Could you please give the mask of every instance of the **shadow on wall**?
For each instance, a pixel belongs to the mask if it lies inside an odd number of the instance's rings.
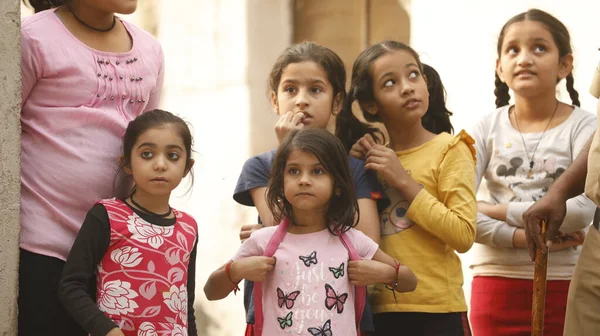
[[[194,307],[198,335],[212,335],[214,330],[219,330],[223,327],[218,322],[207,313],[205,308],[203,304],[196,300],[196,303]]]

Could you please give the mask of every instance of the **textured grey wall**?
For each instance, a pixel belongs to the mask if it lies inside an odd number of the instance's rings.
[[[17,323],[18,249],[20,225],[20,112],[21,92],[20,57],[20,0],[0,0],[0,7],[0,303],[0,335],[17,335]]]

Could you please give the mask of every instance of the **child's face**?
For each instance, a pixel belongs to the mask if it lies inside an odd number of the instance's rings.
[[[173,189],[177,187],[186,173],[186,166],[187,156],[184,143],[177,129],[174,125],[167,124],[159,128],[153,128],[146,131],[139,136],[131,151],[131,162],[130,167],[125,171],[132,175],[137,189],[142,190],[150,195],[159,196],[169,195]]]
[[[271,100],[273,108],[278,115],[292,111],[294,115],[300,113],[305,114],[302,122],[306,127],[326,129],[331,117],[339,113],[342,104],[340,95],[334,99],[333,88],[328,79],[327,74],[321,66],[314,62],[310,61],[296,63],[291,63],[284,68],[277,91],[271,93]]]
[[[290,154],[287,160],[284,173],[284,195],[295,211],[301,210],[320,211],[326,212],[333,192],[334,184],[334,180],[330,173],[326,171],[316,156],[311,153],[302,150],[294,149]]]
[[[387,126],[391,122],[395,123],[400,122],[404,125],[418,123],[427,111],[429,95],[426,81],[414,56],[406,51],[401,50],[388,53],[380,57],[372,64],[370,71],[375,101],[362,106],[370,113],[378,115]]]
[[[498,75],[516,95],[525,97],[530,96],[536,96],[541,93],[550,92],[554,95],[555,88],[558,80],[566,77],[572,71],[572,56],[568,55],[560,59],[558,48],[551,33],[544,24],[534,21],[515,22],[506,28],[499,58],[497,62],[497,71]]]

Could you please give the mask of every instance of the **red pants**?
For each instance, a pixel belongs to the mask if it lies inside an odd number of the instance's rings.
[[[480,276],[475,276],[472,282],[472,288],[470,314],[471,325],[474,336],[531,336],[531,317],[533,290],[533,280]],[[544,321],[544,336],[561,336],[563,332],[569,284],[570,280],[547,281],[546,302]]]

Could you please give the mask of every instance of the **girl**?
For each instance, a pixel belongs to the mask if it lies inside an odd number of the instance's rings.
[[[531,310],[533,290],[533,266],[528,256],[522,213],[541,198],[553,183],[571,164],[595,130],[595,117],[579,108],[578,94],[573,87],[573,59],[569,33],[560,21],[543,11],[532,9],[510,19],[501,30],[497,47],[498,57],[496,73],[496,111],[484,117],[473,130],[477,152],[477,184],[484,180],[489,192],[484,201],[478,204],[477,236],[472,265],[473,275],[471,305],[471,321],[475,335],[531,335]],[[545,314],[545,332],[551,335],[562,335],[568,288],[579,253],[576,247],[583,243],[584,230],[591,222],[595,209],[592,201],[582,195],[568,201],[567,215],[562,226],[564,236],[552,246],[547,275],[547,308]],[[556,97],[556,85],[564,79],[573,105],[562,103]],[[509,88],[515,95],[515,105],[509,105]]]
[[[291,332],[314,335],[356,335],[353,286],[363,286],[375,283],[385,283],[398,292],[413,291],[416,285],[416,278],[409,268],[402,266],[380,250],[375,242],[359,231],[352,228],[358,221],[358,206],[352,185],[347,156],[341,142],[327,131],[318,129],[294,130],[286,137],[275,155],[267,195],[268,207],[274,218],[287,228],[287,232],[273,256],[262,256],[277,228],[271,227],[256,231],[241,247],[232,260],[210,275],[204,290],[209,301],[225,298],[242,279],[263,282],[264,330],[263,335],[286,335]],[[363,260],[348,262],[348,252],[342,243],[342,237],[348,237]]]
[[[123,142],[123,155],[120,167],[133,178],[135,185],[129,197],[123,199],[115,198],[99,201],[89,210],[71,250],[60,282],[59,291],[60,298],[67,310],[82,327],[93,336],[153,335],[166,333],[174,335],[197,335],[193,306],[194,300],[197,227],[195,220],[188,215],[169,206],[169,198],[172,191],[190,171],[195,161],[191,157],[192,138],[189,128],[182,119],[162,110],[153,110],[140,116],[129,124]],[[98,287],[92,287],[95,279]]]
[[[138,1],[107,0],[103,1],[84,0],[54,1],[30,0],[38,14],[23,19],[21,31],[22,37],[22,110],[21,114],[22,146],[20,265],[19,274],[19,335],[85,335],[84,331],[72,320],[59,302],[57,293],[58,283],[68,253],[88,209],[98,200],[114,195],[113,184],[122,138],[128,123],[141,113],[158,107],[163,79],[163,55],[159,43],[146,32],[116,17],[114,13],[129,14],[135,11]],[[58,6],[49,10],[49,3]]]
[[[449,118],[453,113],[449,111],[446,105],[446,91],[440,77],[439,73],[430,65],[422,63],[423,69],[423,75],[426,79],[429,96],[429,102],[427,111],[421,120],[424,127],[431,132],[437,134],[442,132],[453,133],[454,130]],[[379,129],[363,123],[351,113],[351,106],[346,107],[348,108],[343,109],[338,118],[344,120],[347,127],[343,127],[336,130],[338,136],[344,143],[345,147],[349,149],[350,154],[358,158],[364,158],[367,152],[365,148],[371,143],[376,143],[375,138],[379,136],[378,141],[384,143],[386,138],[382,131]]]
[[[473,140],[463,130],[455,137],[446,132],[452,131],[447,108],[429,108],[429,94],[426,79],[423,75],[423,67],[416,52],[405,44],[393,41],[385,41],[368,48],[359,55],[353,66],[352,81],[345,108],[348,112],[356,99],[366,121],[382,121],[390,137],[389,146],[379,145],[366,135],[358,145],[366,155],[366,168],[376,171],[385,183],[385,193],[392,203],[381,214],[381,249],[405,264],[419,276],[419,287],[412,293],[400,295],[397,304],[390,292],[377,285],[371,293],[377,335],[397,335],[399,326],[407,335],[470,335],[466,312],[467,308],[462,288],[463,278],[460,260],[454,251],[465,253],[474,243],[476,210],[474,186],[475,170]]]
[[[275,63],[269,77],[269,86],[272,107],[276,114],[281,116],[275,129],[280,142],[291,129],[307,128],[330,129],[336,116],[340,113],[345,95],[346,71],[343,63],[337,54],[327,48],[311,42],[305,42],[288,47]],[[243,241],[248,238],[252,232],[264,226],[271,226],[277,223],[267,205],[265,197],[275,149],[248,159],[244,165],[236,186],[233,197],[240,205],[255,206],[258,211],[260,224],[243,225],[240,236]],[[382,191],[375,175],[365,170],[363,161],[349,156],[351,175],[361,215],[356,227],[375,241],[379,241],[378,213],[376,200],[381,198]],[[252,301],[252,282],[244,282],[244,301],[247,313],[247,324],[254,324],[254,315]],[[363,331],[373,331],[372,323],[369,312],[363,322]],[[343,129],[342,120],[338,119],[337,129]]]

